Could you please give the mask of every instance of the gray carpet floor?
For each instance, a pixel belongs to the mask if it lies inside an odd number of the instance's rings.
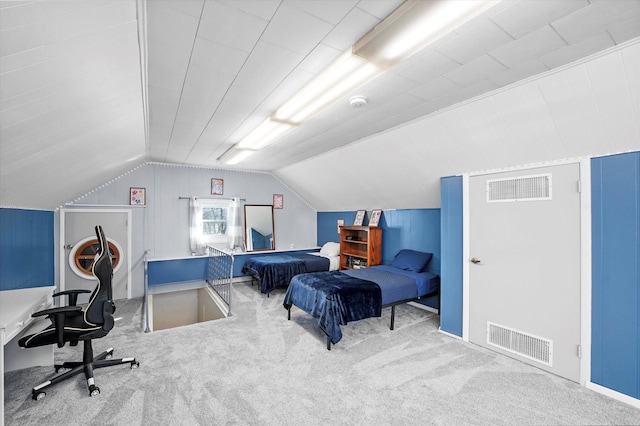
[[[114,357],[134,356],[141,362],[138,371],[122,366],[96,370],[95,378],[102,394],[89,398],[84,377],[80,375],[49,390],[42,401],[31,400],[31,387],[54,375],[51,367],[36,367],[5,374],[5,423],[9,425],[328,425],[640,425],[640,410],[587,389],[524,363],[439,333],[437,315],[410,305],[398,306],[394,331],[389,330],[390,308],[384,309],[382,317],[355,322],[343,327],[343,340],[327,352],[324,336],[310,316],[296,308],[292,312],[292,321],[288,321],[282,303],[284,291],[274,291],[268,299],[248,284],[236,284],[233,291],[233,317],[149,333],[143,333],[143,311],[140,299],[119,302],[116,315],[122,317],[108,336],[94,342],[95,353],[114,347]],[[56,362],[81,358],[81,347],[55,349]]]

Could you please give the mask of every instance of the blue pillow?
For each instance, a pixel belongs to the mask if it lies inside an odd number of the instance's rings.
[[[421,272],[425,268],[432,257],[432,254],[408,249],[402,249],[397,254],[391,264],[391,266],[401,269],[417,272]]]

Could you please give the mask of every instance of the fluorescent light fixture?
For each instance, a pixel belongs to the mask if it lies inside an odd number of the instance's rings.
[[[256,152],[255,150],[241,149],[237,149],[236,144],[229,149],[221,156],[216,161],[221,161],[229,165],[234,165],[244,160],[252,155]]]
[[[302,123],[331,104],[372,80],[386,70],[370,62],[352,54],[351,49],[343,54],[326,69],[277,110],[272,116],[276,120],[298,124]]]
[[[501,0],[408,0],[395,10],[383,21],[358,41],[353,47],[353,53],[385,68],[389,68],[408,58],[425,47],[496,5]]]
[[[262,148],[295,126],[293,124],[276,120],[271,118],[268,118],[243,138],[237,145],[238,148],[243,149],[248,149],[257,150]]]
[[[232,150],[246,149],[251,150],[261,149],[292,128],[302,123],[340,99],[344,98],[371,81],[393,66],[406,59],[435,41],[491,8],[502,0],[407,0],[379,24],[283,105],[274,113],[240,141]],[[235,164],[255,152],[251,151],[243,157],[232,157],[237,162],[226,164]]]

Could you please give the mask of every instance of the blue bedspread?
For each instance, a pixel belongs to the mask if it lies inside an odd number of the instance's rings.
[[[376,265],[378,266],[354,270],[346,270],[342,272],[351,276],[375,282],[381,287],[383,305],[387,305],[406,300],[415,299],[433,293],[438,290],[439,284],[438,276],[430,272],[414,272],[400,269],[387,265]]]
[[[294,276],[286,293],[283,304],[288,309],[293,304],[318,319],[318,324],[334,344],[341,340],[342,336],[340,325],[345,325],[350,321],[354,321],[366,318],[381,316],[382,300],[380,287],[373,282],[356,278],[338,271],[329,271]]]
[[[263,293],[268,293],[276,287],[284,287],[288,286],[292,278],[296,275],[310,272],[325,271],[329,271],[329,259],[324,257],[306,254],[298,255],[275,255],[252,257],[243,267],[242,272],[245,274],[250,274],[259,278],[260,282],[260,291]]]
[[[345,325],[349,322],[372,317],[381,317],[381,307],[419,298],[438,290],[438,276],[430,272],[419,273],[403,270],[386,265],[379,265],[361,269],[326,272],[298,275],[292,279],[284,299],[284,306],[287,310],[293,304],[318,319],[318,325],[335,345],[343,337],[339,325]]]

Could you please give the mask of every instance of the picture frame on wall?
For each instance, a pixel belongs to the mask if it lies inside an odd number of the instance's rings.
[[[364,219],[364,215],[365,217],[366,210],[357,210],[356,215],[354,221],[354,226],[362,226]]]
[[[224,187],[224,180],[219,178],[212,178],[211,181],[211,195],[223,195]]]
[[[146,188],[132,187],[130,189],[130,205],[146,205]]]
[[[273,208],[276,209],[283,209],[283,194],[273,194]]]
[[[381,218],[382,210],[380,209],[378,210],[373,210],[371,216],[371,218],[369,222],[369,226],[376,227],[378,226]]]

